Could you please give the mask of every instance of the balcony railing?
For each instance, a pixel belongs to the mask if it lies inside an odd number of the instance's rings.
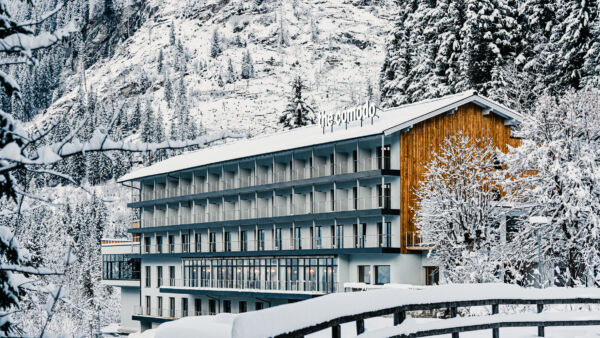
[[[271,236],[267,234],[265,241],[260,241],[248,239],[241,241],[237,240],[223,241],[224,240],[206,241],[206,236],[200,246],[195,243],[178,243],[160,246],[154,245],[142,245],[143,254],[178,253],[201,252],[231,252],[291,250],[328,249],[376,248],[400,248],[400,236],[388,234],[373,234],[371,235],[324,236],[307,236],[287,238],[280,241],[273,241]],[[140,246],[137,246],[131,250],[138,250],[133,253],[139,253]]]
[[[390,157],[369,157],[356,160],[341,160],[335,163],[332,168],[331,163],[316,164],[311,167],[303,167],[295,168],[290,172],[288,167],[283,170],[279,170],[256,173],[229,178],[221,178],[216,181],[212,180],[207,181],[199,179],[193,185],[189,179],[183,180],[177,184],[171,183],[167,186],[163,183],[151,188],[144,187],[141,199],[145,201],[163,198],[196,194],[247,187],[255,185],[263,185],[294,180],[298,180],[331,175],[382,169],[390,169],[391,161]]]
[[[405,247],[415,250],[425,250],[433,248],[434,244],[429,241],[423,239],[419,231],[407,231],[405,234]]]
[[[173,310],[166,308],[150,307],[152,308],[145,307],[135,306],[133,312],[134,315],[140,316],[159,317],[161,318],[176,319],[188,316],[200,316],[215,315],[216,313],[207,312],[201,311],[190,311],[174,309]],[[155,301],[155,299],[152,300]]]
[[[177,288],[220,288],[231,289],[254,290],[275,290],[284,291],[300,291],[320,293],[333,293],[339,291],[338,282],[316,281],[291,281],[269,280],[238,280],[208,279],[196,279],[191,278],[187,279],[176,279],[174,287]]]
[[[288,206],[287,203],[273,206],[263,206],[256,208],[223,208],[219,211],[215,210],[208,212],[195,212],[192,219],[192,214],[187,212],[177,216],[171,216],[167,220],[165,216],[155,216],[152,218],[144,218],[143,224],[143,228],[173,225],[224,221],[286,216],[299,215],[314,213],[324,213],[338,211],[344,211],[374,209],[384,208],[387,209],[391,208],[391,198],[387,196],[370,196],[354,199],[344,199],[319,201],[315,201],[312,206],[308,203],[294,203],[292,207]]]

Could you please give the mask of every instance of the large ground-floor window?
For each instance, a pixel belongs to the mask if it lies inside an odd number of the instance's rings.
[[[337,258],[329,256],[319,257],[286,257],[207,259],[187,259],[183,260],[184,272],[184,286],[191,287],[206,287],[277,290],[308,291],[334,292],[337,288]]]

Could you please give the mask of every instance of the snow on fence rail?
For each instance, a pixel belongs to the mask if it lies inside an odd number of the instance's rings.
[[[592,288],[579,288],[575,289],[559,288],[536,289],[504,284],[463,284],[432,287],[421,290],[386,289],[363,292],[331,294],[296,303],[283,305],[259,311],[240,314],[233,320],[231,333],[233,338],[284,337],[302,337],[308,334],[332,327],[332,337],[340,337],[340,325],[349,322],[356,322],[357,334],[364,333],[364,319],[394,314],[394,326],[404,322],[406,311],[441,309],[451,309],[451,317],[456,317],[456,307],[484,306],[491,305],[494,315],[480,318],[488,318],[492,322],[486,322],[482,319],[481,329],[492,328],[494,338],[499,336],[498,328],[515,322],[505,321],[497,314],[499,305],[508,304],[537,304],[538,313],[542,312],[543,306],[547,304],[600,304],[600,289]],[[544,313],[521,326],[539,326],[538,335],[544,336],[543,326],[553,326]],[[455,318],[442,323],[448,324],[444,329],[458,338],[458,332],[470,330],[456,324],[461,318]],[[390,336],[409,337],[421,337],[433,334],[398,331],[393,331]],[[600,325],[599,315],[590,313],[595,319],[585,322],[570,321],[571,325]],[[568,320],[562,320],[562,324],[567,325]]]

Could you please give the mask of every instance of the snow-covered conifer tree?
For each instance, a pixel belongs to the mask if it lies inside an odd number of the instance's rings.
[[[279,122],[287,129],[291,129],[316,123],[316,114],[313,108],[305,102],[307,101],[303,96],[303,91],[306,87],[302,79],[298,76],[294,78],[292,85],[292,94],[289,102],[284,112],[281,116]]]
[[[254,68],[252,58],[251,58],[249,50],[246,50],[244,54],[243,55],[242,63],[241,76],[242,79],[249,79],[254,77]]]
[[[219,35],[217,30],[215,29],[213,32],[210,47],[210,55],[211,57],[215,58],[221,54],[222,50]]]

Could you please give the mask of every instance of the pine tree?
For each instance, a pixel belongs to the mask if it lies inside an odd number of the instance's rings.
[[[232,62],[231,58],[228,59],[227,68],[227,83],[234,83],[236,80],[235,70],[233,65]]]
[[[171,103],[173,102],[173,91],[172,84],[168,76],[165,76],[164,87],[164,95],[166,102],[167,100],[168,107],[171,107]]]
[[[560,94],[571,88],[578,89],[582,88],[587,69],[591,69],[590,64],[587,60],[591,57],[598,61],[598,56],[590,53],[600,33],[599,14],[598,2],[594,0],[587,1],[569,0],[558,1],[556,12],[556,23],[553,28],[547,48],[549,48],[549,52],[543,54],[550,57],[545,63],[544,73],[546,77],[545,85],[548,92],[553,95]]]
[[[463,91],[473,88],[485,96],[499,88],[503,88],[506,84],[503,76],[497,76],[505,65],[513,62],[519,47],[519,37],[512,33],[518,30],[516,2],[508,0],[465,1],[451,0],[440,0],[438,1],[410,1],[402,3],[386,49],[386,56],[381,76],[381,100],[384,106],[393,106]]]
[[[241,77],[243,79],[249,79],[254,77],[254,68],[252,58],[251,58],[249,50],[246,50],[246,51],[243,56],[242,62]]]
[[[213,32],[211,41],[210,50],[210,56],[214,58],[215,58],[220,55],[222,51],[219,38],[218,31],[215,29]]]
[[[129,118],[129,122],[130,130],[131,131],[139,130],[142,119],[142,113],[140,103],[138,98],[135,103],[134,107]]]
[[[171,46],[175,46],[176,42],[175,27],[174,22],[172,21],[170,26],[169,35],[169,41]]]
[[[316,114],[313,108],[307,104],[303,96],[302,92],[306,87],[302,79],[298,76],[292,81],[292,94],[289,102],[279,121],[285,129],[291,129],[316,123]]]
[[[158,62],[157,69],[159,74],[162,73],[164,60],[164,57],[162,49],[159,50]]]
[[[148,143],[156,141],[155,128],[156,130],[156,118],[149,100],[147,101],[145,107],[143,115],[142,125],[141,136],[143,142],[148,142]]]

